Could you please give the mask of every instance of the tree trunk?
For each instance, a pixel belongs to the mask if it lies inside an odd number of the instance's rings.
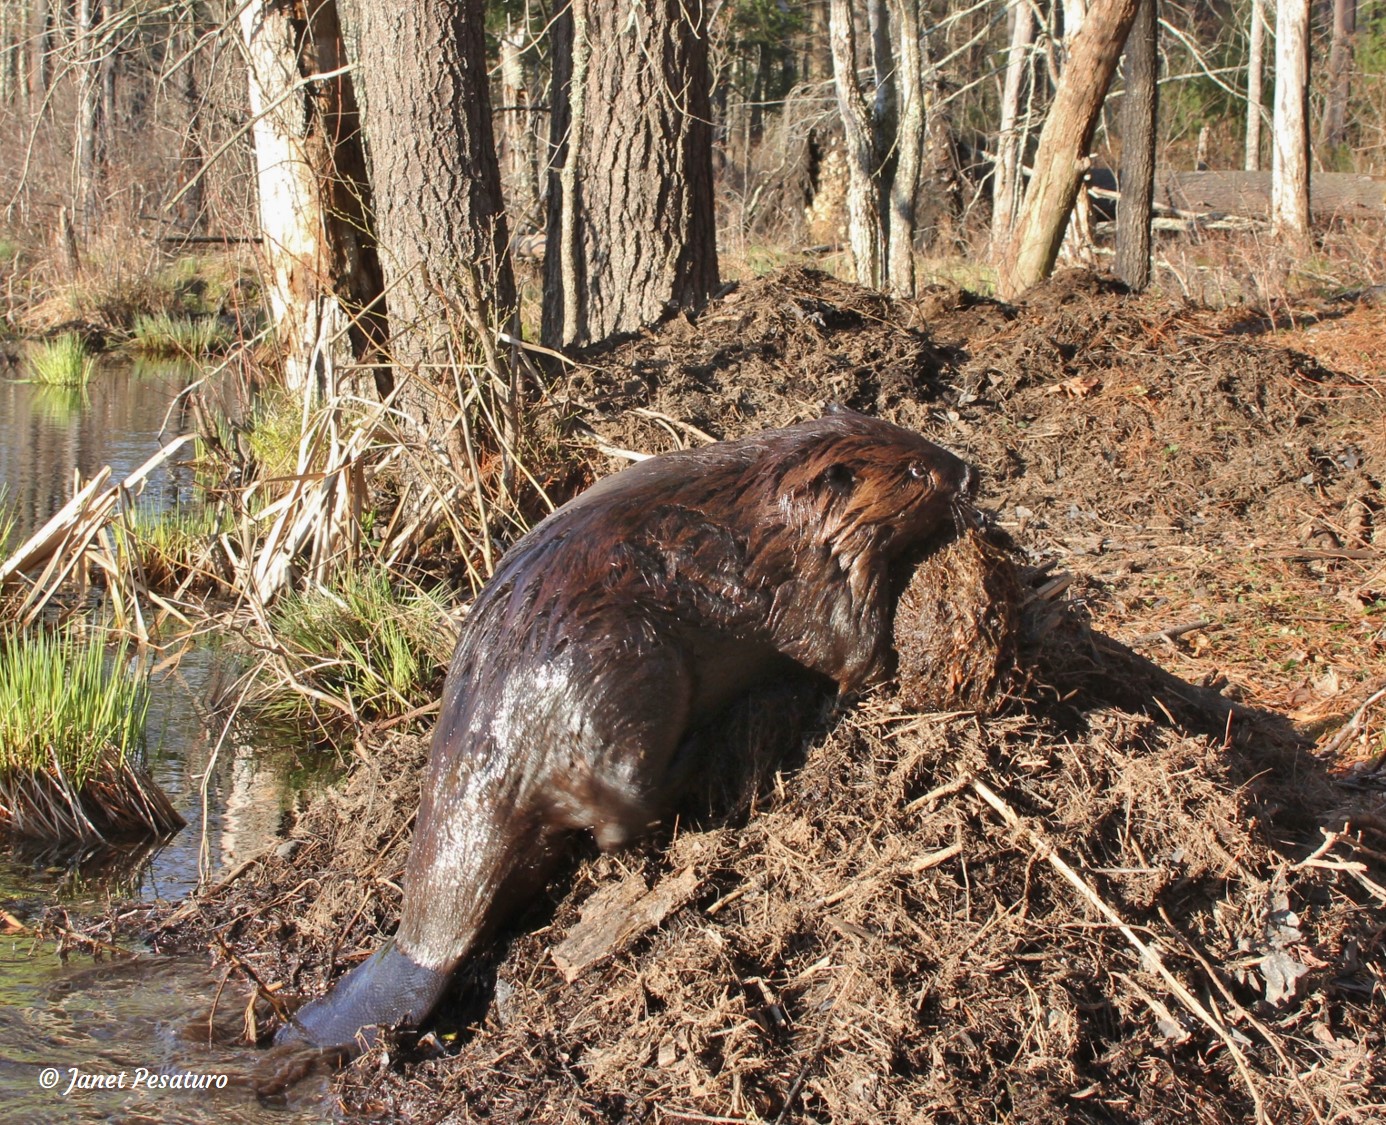
[[[74,188],[74,210],[77,230],[84,240],[95,227],[100,198],[100,184],[104,164],[102,76],[102,54],[98,42],[102,20],[101,0],[77,0],[76,11],[77,24],[76,29],[78,55],[80,59],[76,156],[77,179]]]
[[[266,294],[282,360],[286,386],[296,393],[333,394],[330,378],[336,361],[370,354],[368,340],[378,346],[381,280],[366,230],[367,188],[350,83],[341,72],[345,61],[335,7],[329,2],[315,3],[308,19],[302,6],[268,2],[246,4],[239,16],[246,53],[262,244],[267,276]],[[304,81],[322,73],[333,77]]]
[[[1035,23],[1033,10],[1028,0],[1014,0],[1011,9],[1011,35],[1007,54],[1000,114],[999,132],[993,169],[993,201],[990,257],[995,261],[1007,244],[1015,219],[1020,192],[1019,175],[1022,138],[1019,126],[1021,101],[1029,64],[1028,56],[1034,39]]]
[[[50,76],[51,17],[51,0],[31,0],[28,48],[30,54],[27,75],[30,110],[36,112],[42,103],[48,88]]]
[[[1091,200],[1084,178],[1080,178],[1068,225],[1065,232],[1060,253],[1066,263],[1092,268],[1096,262],[1096,247],[1092,229]],[[1079,32],[1087,13],[1087,0],[1062,0],[1063,24],[1062,56],[1066,70],[1074,39]],[[1089,154],[1083,153],[1084,160],[1089,160]]]
[[[856,280],[863,285],[878,287],[882,280],[882,222],[876,178],[878,169],[869,112],[857,79],[855,34],[850,3],[846,0],[830,0],[829,25],[836,93],[844,129],[848,178],[847,201],[848,232]]]
[[[1125,66],[1125,90],[1120,119],[1122,145],[1119,169],[1120,200],[1117,213],[1116,274],[1134,290],[1142,290],[1149,284],[1151,268],[1151,234],[1158,99],[1158,0],[1139,0],[1137,15],[1127,40]]]
[[[1310,228],[1308,141],[1309,0],[1279,0],[1277,7],[1276,45],[1276,75],[1274,99],[1271,204],[1271,223],[1273,235],[1292,244],[1302,245],[1308,239]]]
[[[1008,300],[1050,275],[1081,179],[1088,166],[1087,153],[1103,100],[1136,12],[1137,0],[1094,0],[1072,45],[1069,57],[1039,140],[1030,187],[998,277],[998,294]]]
[[[1333,0],[1333,25],[1328,70],[1328,85],[1326,96],[1323,141],[1326,148],[1331,148],[1345,144],[1347,140],[1347,112],[1353,56],[1353,38],[1356,28],[1356,0]]]
[[[396,401],[433,437],[449,434],[448,450],[462,463],[460,439],[452,425],[459,409],[454,371],[479,345],[492,348],[497,330],[511,330],[515,303],[486,69],[482,0],[361,0],[357,5],[357,84],[376,207],[376,233],[389,309],[389,348],[395,364],[409,369],[409,380]]]
[[[1247,80],[1247,111],[1244,170],[1257,172],[1260,168],[1261,133],[1263,112],[1264,44],[1266,25],[1265,0],[1252,0]]]
[[[710,88],[706,11],[702,3],[682,0],[575,0],[555,24],[555,87],[554,142],[559,190],[551,191],[543,334],[549,346],[566,347],[596,342],[655,323],[672,310],[701,308],[718,283],[712,178]]]
[[[534,115],[529,104],[529,88],[525,52],[531,43],[527,22],[523,22],[500,37],[501,81],[501,157],[504,168],[503,179],[508,186],[509,212],[519,226],[533,228],[538,222],[540,203],[535,161]]]
[[[916,288],[913,249],[915,226],[915,199],[918,188],[926,124],[926,111],[920,31],[919,0],[893,0],[894,19],[899,32],[898,65],[899,106],[895,169],[890,179],[888,279],[891,293],[913,297]]]

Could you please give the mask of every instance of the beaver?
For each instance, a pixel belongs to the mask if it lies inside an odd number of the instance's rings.
[[[952,453],[897,425],[838,408],[813,421],[645,460],[605,478],[547,517],[509,550],[467,615],[447,674],[405,875],[401,920],[394,938],[281,1028],[275,1042],[349,1049],[363,1030],[379,1027],[415,1027],[429,1014],[460,961],[551,872],[566,833],[590,830],[602,850],[620,847],[658,822],[698,767],[686,736],[761,682],[796,664],[852,691],[886,670],[890,651],[894,564],[943,535],[970,509],[973,471]]]

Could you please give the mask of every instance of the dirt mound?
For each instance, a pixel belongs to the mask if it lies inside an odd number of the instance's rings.
[[[608,445],[654,451],[690,440],[690,426],[722,438],[812,415],[827,398],[886,415],[965,453],[986,472],[983,499],[1018,543],[1011,583],[996,583],[988,554],[949,563],[967,597],[907,600],[901,619],[982,640],[983,657],[930,699],[928,674],[955,646],[898,641],[910,703],[891,685],[837,707],[808,685],[782,685],[747,704],[709,739],[709,751],[778,764],[746,803],[722,798],[723,819],[683,819],[661,838],[612,857],[585,854],[491,953],[470,964],[441,1017],[441,1039],[375,1051],[345,1071],[338,1089],[355,1113],[468,1120],[730,1121],[1370,1121],[1382,1096],[1386,806],[1363,766],[1348,787],[1305,748],[1317,721],[1363,711],[1349,748],[1361,759],[1386,750],[1371,692],[1386,682],[1380,485],[1386,474],[1386,376],[1334,373],[1269,338],[1264,322],[1130,296],[1089,275],[1064,275],[1016,307],[941,288],[906,306],[802,270],[746,284],[705,313],[584,358],[566,393]],[[312,802],[286,845],[165,926],[164,940],[200,943],[213,930],[261,982],[314,994],[393,930],[422,747],[407,739],[370,749],[345,789]],[[1012,648],[1025,675],[1000,716],[914,706],[977,702],[975,686],[998,677]]]

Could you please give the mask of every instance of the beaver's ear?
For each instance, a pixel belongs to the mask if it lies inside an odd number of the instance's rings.
[[[854,410],[842,403],[835,401],[830,401],[823,406],[823,417],[834,416],[862,417],[861,413]]]
[[[850,466],[842,463],[834,463],[818,474],[814,481],[815,487],[820,490],[840,495],[844,495],[851,492],[855,484],[856,477]]]

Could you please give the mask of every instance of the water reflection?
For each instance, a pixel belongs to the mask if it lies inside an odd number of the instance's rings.
[[[170,437],[186,432],[185,401],[177,396],[200,375],[189,363],[136,364],[103,359],[87,388],[43,387],[21,381],[22,368],[12,366],[0,375],[0,481],[8,485],[7,502],[18,517],[17,536],[22,540],[56,512],[71,496],[74,469],[86,480],[108,463],[116,480],[122,479],[151,456]],[[192,471],[168,464],[152,475],[139,504],[160,510],[192,497]]]
[[[202,959],[141,958],[138,962],[96,965],[80,954],[64,965],[49,945],[35,947],[30,938],[0,938],[0,1119],[20,1121],[174,1120],[237,1123],[320,1120],[322,1090],[306,1085],[293,1095],[308,1111],[262,1108],[249,1089],[243,1072],[257,1060],[249,1048],[223,1046],[232,1036],[207,1038],[207,1013],[221,983]],[[42,852],[0,852],[0,907],[28,921],[57,901],[77,917],[103,912],[120,901],[182,898],[206,874],[213,877],[270,845],[300,786],[318,781],[289,738],[267,746],[265,733],[242,727],[224,733],[204,705],[237,670],[213,645],[195,647],[153,681],[148,719],[149,769],[189,825],[166,842],[65,858]],[[0,370],[0,487],[18,522],[10,543],[22,542],[72,495],[74,471],[86,479],[109,464],[117,481],[141,465],[170,438],[188,430],[177,396],[202,374],[185,364],[134,365],[103,361],[85,392],[41,387],[5,378],[22,372]],[[89,1073],[193,1071],[227,1074],[227,1090],[75,1090],[65,1099],[61,1094],[73,1066]],[[167,463],[153,474],[137,503],[155,512],[195,500],[191,470]],[[244,999],[232,988],[222,996],[226,1014],[233,1017]],[[38,1082],[44,1068],[56,1068],[60,1088],[48,1092]]]

